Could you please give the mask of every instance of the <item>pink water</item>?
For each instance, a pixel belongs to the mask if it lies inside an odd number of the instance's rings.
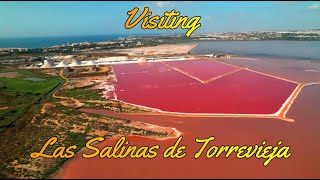
[[[176,68],[182,71],[187,72],[191,75],[196,77],[204,81],[205,81],[223,74],[239,69],[238,67],[226,65],[216,61],[211,60],[195,59],[197,60],[187,61],[173,61],[165,62],[165,64],[167,64]]]
[[[189,113],[217,113],[240,114],[271,114],[277,112],[296,87],[297,84],[245,70],[241,70],[225,77],[206,83],[202,83],[194,79],[159,62],[153,62],[142,65],[138,64],[128,64],[114,65],[113,68],[117,78],[115,85],[116,93],[119,100],[130,103],[149,107],[159,109],[163,111]],[[233,71],[235,67],[208,60],[187,60],[189,61],[169,62],[173,65],[176,65],[197,75],[208,78],[215,77],[218,73],[211,73],[207,71],[209,67],[214,72],[221,72]],[[208,67],[207,70],[199,69],[198,65],[202,67]]]
[[[131,145],[144,146],[160,145],[159,155],[154,159],[102,159],[98,157],[91,159],[85,159],[79,154],[63,166],[55,178],[171,178],[285,178],[320,178],[318,151],[320,146],[317,142],[320,138],[319,127],[320,86],[315,85],[305,87],[294,102],[287,115],[296,121],[291,123],[277,119],[263,119],[195,117],[185,117],[162,115],[140,115],[116,113],[111,111],[91,109],[81,109],[81,111],[149,123],[161,126],[173,127],[182,132],[183,139],[182,144],[187,146],[186,157],[182,159],[164,159],[161,155],[164,149],[173,144],[175,139],[160,141],[143,137],[127,137]],[[196,160],[192,156],[200,148],[200,144],[195,143],[195,137],[206,138],[213,135],[217,139],[209,145],[254,145],[266,141],[270,144],[274,145],[280,140],[291,149],[292,156],[288,159],[275,159],[266,167],[262,165],[263,160],[254,158],[246,159],[236,159],[233,155],[229,158],[219,158],[207,159],[203,156]],[[232,82],[230,86],[239,86],[237,92],[241,101],[234,101],[236,105],[229,105],[225,108],[241,108],[245,99],[242,94],[248,90],[253,94],[245,93],[252,96],[251,102],[256,98],[266,100],[265,107],[271,109],[274,105],[279,104],[278,98],[284,98],[289,89],[295,87],[292,83],[245,71],[241,71],[236,73],[221,82],[224,86],[220,86],[221,92],[229,90],[225,82]],[[101,142],[97,145],[100,149],[106,146],[114,145],[115,140]],[[127,66],[120,65],[118,70],[123,69],[131,70],[135,68],[140,69],[137,65]],[[118,81],[119,85],[129,90],[135,87],[125,87],[125,81]],[[187,102],[186,107],[192,105],[193,101],[184,100],[182,104]],[[221,79],[207,87],[215,88]],[[230,100],[233,94],[224,94],[226,100]],[[260,97],[262,93],[268,97]],[[250,109],[260,109],[255,106]],[[319,82],[319,78],[312,77]],[[137,87],[142,84],[137,82]],[[211,101],[208,97],[205,101]]]

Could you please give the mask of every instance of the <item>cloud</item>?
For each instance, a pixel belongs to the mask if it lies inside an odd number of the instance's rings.
[[[313,10],[320,10],[320,4],[312,4],[312,5],[308,7],[308,9]]]
[[[173,7],[174,5],[172,2],[168,1],[157,1],[156,4],[156,6],[160,8],[167,7]]]

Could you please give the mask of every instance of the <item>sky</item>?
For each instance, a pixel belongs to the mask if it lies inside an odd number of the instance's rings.
[[[140,15],[143,7],[149,7],[153,14],[163,16],[164,11],[170,11],[173,9],[180,12],[180,16],[201,16],[201,27],[194,31],[194,33],[219,32],[267,31],[280,30],[320,29],[320,1],[267,1],[263,2],[255,1],[244,1],[240,2],[224,1],[161,1],[93,1],[70,1],[26,2],[21,1],[17,2],[2,1],[0,4],[0,37],[4,38],[19,37],[72,36],[84,35],[133,34],[179,33],[184,33],[188,30],[176,29],[178,30],[141,30],[140,24],[129,30],[125,29],[124,25],[128,17],[127,12],[136,7],[140,8],[138,15]]]

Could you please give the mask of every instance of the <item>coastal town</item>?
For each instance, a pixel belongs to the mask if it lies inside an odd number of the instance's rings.
[[[0,179],[230,179],[305,179],[320,178],[320,164],[316,155],[319,151],[320,123],[320,1],[103,1],[76,1],[72,2],[54,1],[0,2],[0,92]]]
[[[315,29],[313,30],[307,30],[285,31],[268,31],[246,32],[233,32],[209,33],[196,35],[196,34],[192,36],[193,38],[201,41],[204,40],[232,40],[236,41],[251,40],[320,40],[320,31],[319,29]]]
[[[0,48],[0,63],[4,63],[22,61],[33,61],[42,56],[42,60],[44,60],[43,55],[50,56],[50,55],[73,54],[102,50],[124,49],[129,48],[153,46],[164,44],[189,43],[195,43],[198,41],[249,41],[272,40],[320,40],[320,29],[313,29],[315,30],[277,31],[249,32],[230,32],[193,34],[188,38],[181,34],[168,34],[158,35],[136,36],[121,37],[110,41],[94,42],[86,42],[72,43],[72,42],[61,45],[56,45],[51,47],[39,48]],[[34,55],[27,59],[14,58],[18,55]]]
[[[211,33],[195,35],[188,39],[181,35],[137,36],[121,37],[111,41],[70,43],[50,47],[36,48],[1,48],[0,65],[0,131],[5,138],[0,139],[1,152],[0,157],[0,177],[21,178],[59,178],[82,177],[99,177],[102,167],[109,169],[118,165],[111,159],[101,167],[94,163],[96,159],[90,162],[90,167],[80,158],[69,160],[61,158],[50,159],[41,157],[33,158],[35,153],[40,151],[44,143],[53,136],[60,141],[45,150],[50,154],[60,147],[76,146],[75,155],[84,152],[85,142],[93,138],[103,137],[106,143],[112,142],[117,138],[123,136],[139,144],[156,140],[163,148],[170,141],[183,135],[188,145],[195,142],[193,137],[205,132],[204,136],[209,136],[211,129],[218,127],[222,129],[232,125],[231,121],[236,124],[235,129],[241,127],[242,131],[229,133],[231,138],[241,136],[243,144],[248,137],[246,128],[252,124],[257,127],[269,128],[260,123],[272,123],[271,130],[283,123],[305,122],[290,108],[307,88],[316,88],[319,83],[320,63],[307,61],[277,60],[246,57],[229,54],[221,54],[214,51],[209,54],[193,54],[192,50],[198,46],[197,41],[207,41],[230,40],[234,41],[279,39],[292,37],[297,38],[319,38],[319,30],[314,31],[241,33]],[[141,177],[131,172],[120,177]],[[88,174],[79,174],[79,169],[89,168]],[[151,168],[137,159],[138,165],[144,168]],[[294,136],[304,130],[298,129],[289,135]],[[216,131],[222,137],[229,130]],[[158,177],[167,177],[162,173],[156,172]],[[209,161],[198,160],[209,166]],[[316,90],[310,93],[315,97],[318,91]],[[130,163],[125,165],[131,168],[136,166]],[[264,136],[268,136],[268,131],[264,130]],[[158,159],[162,164],[165,159]],[[178,168],[179,163],[173,163]]]

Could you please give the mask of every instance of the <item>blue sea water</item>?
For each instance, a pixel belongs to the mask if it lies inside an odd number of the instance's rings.
[[[58,45],[62,45],[68,43],[92,42],[96,42],[107,41],[116,39],[120,37],[125,37],[128,35],[93,35],[91,36],[71,36],[51,37],[43,37],[13,38],[0,38],[0,48],[44,48],[53,46]]]
[[[275,40],[268,41],[205,41],[191,42],[200,44],[190,52],[193,54],[228,54],[244,56],[261,57],[268,57],[289,58],[307,60],[320,60],[320,41],[297,41]],[[117,39],[120,37],[126,37],[129,35],[93,35],[91,36],[75,36],[47,37],[25,38],[0,38],[0,48],[8,48],[12,47],[17,48],[41,48],[50,47],[56,45],[62,45],[68,43],[91,42],[109,41],[112,40]]]

